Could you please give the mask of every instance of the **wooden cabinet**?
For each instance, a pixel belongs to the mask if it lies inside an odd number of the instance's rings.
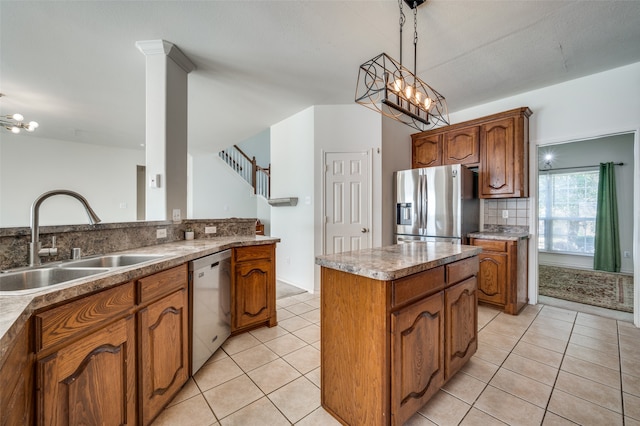
[[[14,344],[8,351],[0,363],[0,425],[4,426],[23,425],[29,425],[34,424],[35,415],[33,393],[34,395],[34,351],[32,346],[31,321],[28,321],[14,339]]]
[[[442,290],[434,295],[421,300],[392,314],[391,319],[392,340],[391,345],[391,411],[396,424],[401,424],[418,410],[438,391],[445,381],[445,346],[444,342],[445,330],[444,297]]]
[[[434,166],[444,164],[462,164],[471,167],[478,166],[479,180],[479,198],[521,198],[529,196],[528,179],[528,153],[529,149],[528,118],[532,113],[529,108],[524,107],[476,119],[419,133],[412,135],[412,168]]]
[[[242,331],[264,325],[271,327],[277,325],[275,299],[275,244],[262,245],[234,248],[232,256],[232,267],[233,273],[231,291],[232,308],[231,312],[232,324],[232,334]]]
[[[138,280],[139,292],[142,300],[157,300],[139,309],[139,353],[141,424],[148,425],[173,398],[189,378],[189,347],[187,275],[186,264],[142,279]]]
[[[477,346],[477,297],[475,276],[478,271],[478,258],[474,256],[469,258],[392,281],[377,280],[325,267],[321,267],[321,398],[323,407],[344,424],[402,425],[475,353]]]
[[[38,423],[48,425],[76,425],[83,424],[136,425],[135,321],[134,317],[130,315],[104,327],[81,339],[72,342],[38,361]]]
[[[39,313],[34,316],[36,353],[37,423],[45,425],[72,424],[106,424],[121,425],[150,424],[189,378],[188,331],[187,265],[182,265],[102,291]]]
[[[136,351],[133,283],[128,283],[73,301],[35,315],[36,369],[37,423],[44,425],[75,424],[137,424],[136,413]]]
[[[527,110],[507,115],[503,118],[490,121],[482,125],[480,180],[480,198],[509,198],[528,197],[528,153],[529,149],[528,132],[528,119],[531,110]]]
[[[436,166],[442,165],[442,134],[422,134],[412,135],[412,168],[418,168]]]
[[[443,134],[444,141],[443,150],[443,164],[453,164],[476,165],[479,161],[480,139],[478,126],[471,126],[471,127],[447,132]]]
[[[474,276],[445,290],[445,316],[447,320],[445,335],[446,346],[445,371],[445,380],[451,378],[471,357],[477,351],[477,280]]]
[[[480,271],[478,275],[478,300],[501,308],[507,313],[516,315],[528,302],[527,267],[527,240],[512,241],[508,240],[494,240],[470,238],[470,245],[482,247],[484,251],[479,255],[480,263]]]

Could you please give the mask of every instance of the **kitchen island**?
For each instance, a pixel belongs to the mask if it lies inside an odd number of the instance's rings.
[[[321,268],[321,392],[322,406],[344,425],[402,425],[464,365],[477,349],[477,280],[479,248],[447,243],[412,242],[404,244],[317,257],[316,262]]]

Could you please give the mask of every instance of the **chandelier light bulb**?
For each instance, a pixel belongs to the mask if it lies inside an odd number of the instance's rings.
[[[394,80],[392,84],[391,90],[397,93],[401,92],[404,86],[404,82],[402,78],[398,78]]]
[[[405,88],[405,95],[407,99],[411,99],[413,96],[414,89],[413,86],[407,85]]]
[[[13,114],[12,117],[10,117],[17,121],[19,121],[19,122],[24,120],[24,116],[22,114],[17,113]]]
[[[14,126],[10,128],[10,131],[15,134],[21,133],[20,132],[20,128],[16,126]]]
[[[424,106],[427,111],[431,109],[433,102],[432,104],[432,99],[428,97],[426,97],[426,99],[424,101]]]
[[[39,125],[38,123],[34,121],[30,121],[27,126],[26,129],[28,132],[33,132],[37,127],[38,129]]]

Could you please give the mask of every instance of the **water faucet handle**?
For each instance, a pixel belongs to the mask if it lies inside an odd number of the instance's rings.
[[[56,246],[56,236],[52,236],[51,241],[52,239],[52,246],[49,248],[41,248],[41,245],[38,249],[38,254],[41,258],[42,257],[54,256],[58,254],[58,250]]]

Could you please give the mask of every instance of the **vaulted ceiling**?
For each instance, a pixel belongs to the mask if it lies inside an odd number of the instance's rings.
[[[324,104],[353,104],[358,65],[383,52],[399,59],[398,4],[395,0],[334,1],[330,0],[288,1],[0,1],[0,93],[0,114],[19,112],[28,120],[37,120],[41,126],[33,136],[139,149],[145,138],[145,59],[135,46],[135,41],[165,39],[177,45],[198,67],[189,76],[189,146],[191,151],[212,152],[246,139],[308,106]],[[418,8],[418,75],[446,97],[451,112],[515,94],[640,61],[640,1],[576,1],[432,0]],[[413,16],[405,5],[406,18],[404,64],[413,69],[412,47]],[[23,137],[2,131],[0,138]]]

